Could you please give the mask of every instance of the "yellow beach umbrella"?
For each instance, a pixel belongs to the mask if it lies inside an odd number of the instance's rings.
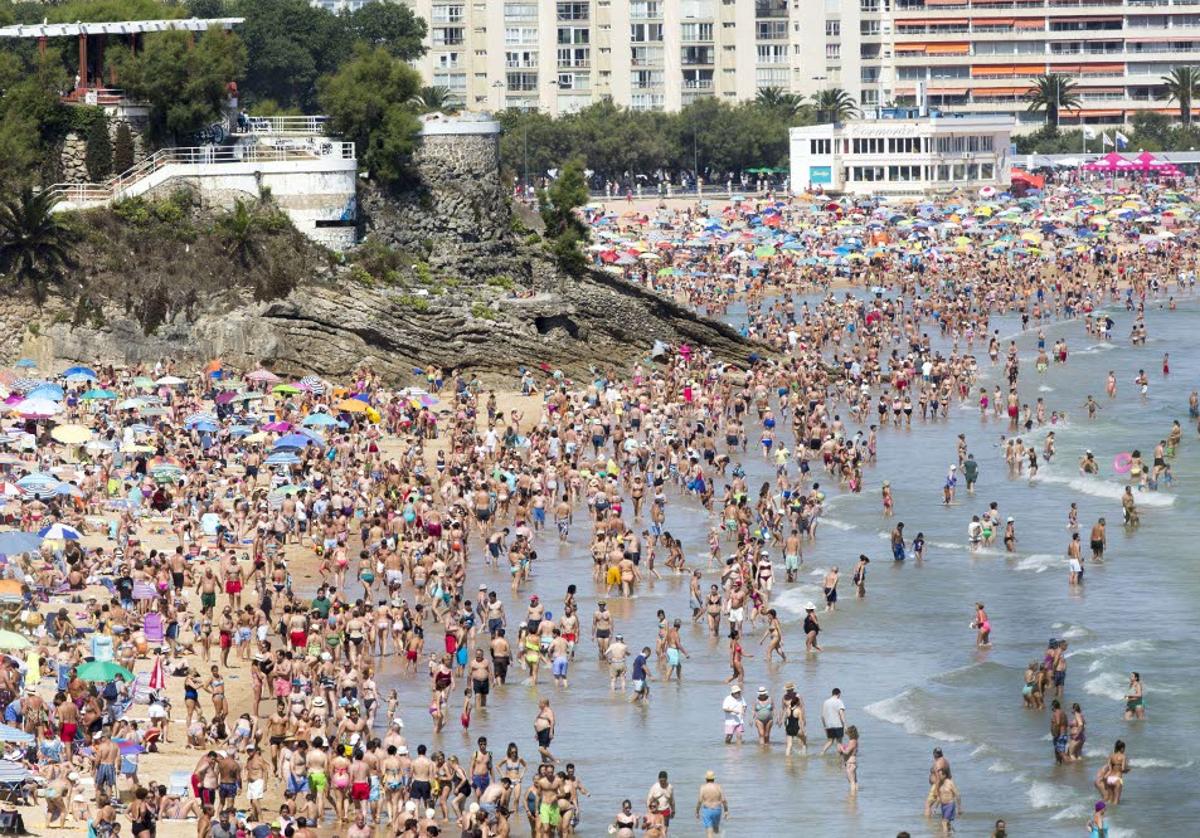
[[[52,438],[61,443],[68,444],[81,444],[86,442],[92,438],[92,431],[88,428],[84,426],[76,424],[66,424],[54,427],[51,432]]]
[[[366,403],[358,399],[350,398],[346,398],[337,403],[336,410],[352,413],[366,413],[368,406]]]

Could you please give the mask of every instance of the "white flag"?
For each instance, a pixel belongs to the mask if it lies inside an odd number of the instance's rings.
[[[1129,139],[1121,132],[1118,129],[1115,133],[1115,139],[1118,147],[1125,145],[1129,143]]]
[[[1089,126],[1085,125],[1082,130],[1083,131],[1083,135],[1086,140],[1092,140],[1096,139],[1096,133],[1094,129]]]
[[[1114,145],[1107,133],[1102,133],[1101,137],[1102,143],[1102,148],[1108,147]]]

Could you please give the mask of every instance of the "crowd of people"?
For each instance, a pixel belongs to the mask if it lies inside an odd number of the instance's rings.
[[[881,248],[864,258],[803,265],[805,257],[743,258],[743,235],[688,244],[688,230],[711,228],[694,207],[663,222],[679,242],[621,269],[710,313],[746,304],[745,335],[761,348],[751,365],[734,365],[697,346],[675,345],[626,369],[601,361],[579,381],[551,368],[520,371],[522,397],[493,390],[460,371],[424,370],[420,387],[399,388],[365,367],[339,386],[311,376],[291,384],[264,367],[240,372],[225,364],[75,367],[55,374],[21,366],[3,378],[15,422],[4,435],[5,521],[32,541],[4,551],[27,620],[27,656],[0,667],[0,705],[29,742],[17,761],[30,772],[24,789],[46,806],[48,826],[91,824],[97,835],[153,836],[164,822],[193,819],[198,838],[304,836],[335,823],[352,838],[375,834],[501,836],[526,829],[539,838],[595,831],[607,822],[617,836],[664,836],[687,813],[711,836],[732,808],[715,772],[698,770],[678,796],[666,773],[614,815],[583,810],[589,788],[557,745],[556,703],[570,701],[576,660],[595,657],[606,665],[603,682],[635,703],[652,702],[652,683],[679,678],[698,638],[719,640],[730,662],[723,739],[732,747],[743,740],[747,716],[764,745],[781,726],[786,755],[808,753],[807,708],[792,682],[777,701],[764,686],[743,699],[749,644],[767,661],[821,652],[822,617],[838,608],[838,567],[823,576],[824,602],[805,604],[803,654],[772,606],[817,540],[830,486],[855,494],[880,485],[884,517],[892,515],[891,483],[873,476],[878,448],[898,426],[947,420],[949,406],[968,403],[1007,420],[1010,434],[1047,434],[1041,447],[1014,437],[1004,456],[1014,476],[1052,458],[1056,412],[1017,397],[1021,370],[1014,343],[1003,344],[990,318],[1017,312],[1029,330],[1055,319],[1076,319],[1091,333],[1100,306],[1126,303],[1133,311],[1192,289],[1196,256],[1172,237],[1130,253],[1106,238],[1064,249],[1052,270],[1034,258],[992,259],[987,247]],[[845,219],[885,219],[877,233],[944,235],[921,206],[902,213],[796,201],[733,209],[722,226],[773,215],[809,249],[836,249],[853,239]],[[1026,672],[1025,704],[1040,711],[1049,692],[1055,760],[1081,760],[1086,724],[1079,705],[1063,710],[1067,641],[1057,641]],[[628,638],[606,599],[629,601],[665,573],[687,577],[691,622],[659,609],[657,638]],[[525,747],[479,739],[456,753],[445,733],[491,707],[520,707],[507,688],[519,680],[538,690]],[[835,688],[819,712],[824,744],[843,764],[850,794],[858,793],[859,733]],[[935,750],[925,809],[949,833],[961,809],[961,795],[944,755]],[[560,597],[539,585],[539,549],[558,542],[583,547],[577,579]],[[1096,826],[1119,800],[1129,766],[1119,741],[1097,778]],[[671,523],[685,506],[709,512],[708,554],[688,555]],[[967,529],[972,544],[1016,543],[1016,526],[994,507]],[[964,439],[945,483],[950,504],[961,474],[970,493],[979,469]],[[920,561],[925,540],[890,522],[893,559]],[[409,742],[403,717],[418,710],[434,720],[430,741]],[[394,679],[428,683],[425,707],[403,706]],[[184,768],[167,776],[137,770],[182,748]],[[754,457],[770,463],[775,479],[751,486],[743,465]],[[1131,678],[1127,718],[1145,718],[1140,675]],[[850,576],[856,596],[865,596],[870,558],[863,554]],[[982,602],[971,625],[985,648],[993,627]],[[592,614],[581,614],[576,595],[589,585],[601,596]],[[797,303],[784,291],[822,287],[819,300]],[[1092,561],[1103,560],[1103,518],[1092,534]],[[1169,457],[1156,449],[1149,479],[1161,479]],[[1009,386],[980,387],[982,370],[991,368]],[[1075,533],[1071,584],[1084,574]],[[851,282],[879,293],[850,293],[833,282]],[[947,354],[934,348],[931,331],[951,344]],[[1068,361],[1063,339],[1053,362]]]

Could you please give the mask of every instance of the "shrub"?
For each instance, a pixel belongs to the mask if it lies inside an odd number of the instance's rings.
[[[493,321],[497,320],[499,316],[497,312],[485,303],[480,300],[472,304],[471,311],[472,316],[478,319]]]
[[[112,166],[114,173],[122,173],[133,167],[135,160],[135,148],[131,130],[127,122],[120,122],[117,127],[113,144]]]
[[[487,286],[512,291],[516,286],[515,281],[510,277],[506,275],[492,276],[487,278],[486,283]]]
[[[91,124],[86,134],[85,157],[85,164],[90,180],[97,182],[107,179],[112,173],[113,165],[113,150],[108,131],[107,121],[103,116]]]
[[[406,294],[399,297],[399,303],[403,306],[419,312],[424,312],[428,311],[430,306],[428,298],[424,296],[410,294]]]

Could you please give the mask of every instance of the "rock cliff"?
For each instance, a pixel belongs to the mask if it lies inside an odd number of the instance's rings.
[[[20,350],[41,360],[95,361],[99,358],[127,362],[221,357],[240,367],[266,363],[283,372],[344,376],[364,362],[399,380],[412,376],[412,369],[431,364],[489,375],[510,375],[520,366],[549,365],[579,374],[593,363],[623,363],[645,355],[656,340],[705,346],[732,360],[744,359],[752,348],[728,325],[700,317],[673,301],[603,272],[568,278],[550,261],[536,234],[515,223],[497,172],[496,136],[427,136],[416,160],[414,182],[387,195],[364,183],[359,203],[367,246],[397,257],[396,268],[374,278],[357,262],[339,263],[295,233],[267,243],[265,265],[237,263],[218,239],[217,225],[197,223],[175,237],[156,242],[148,235],[129,235],[110,214],[107,229],[91,235],[84,268],[89,288],[86,304],[62,303],[31,320],[25,306],[8,316],[12,333],[27,336]],[[0,343],[0,353],[16,354],[17,345]],[[149,215],[171,216],[150,208]]]

